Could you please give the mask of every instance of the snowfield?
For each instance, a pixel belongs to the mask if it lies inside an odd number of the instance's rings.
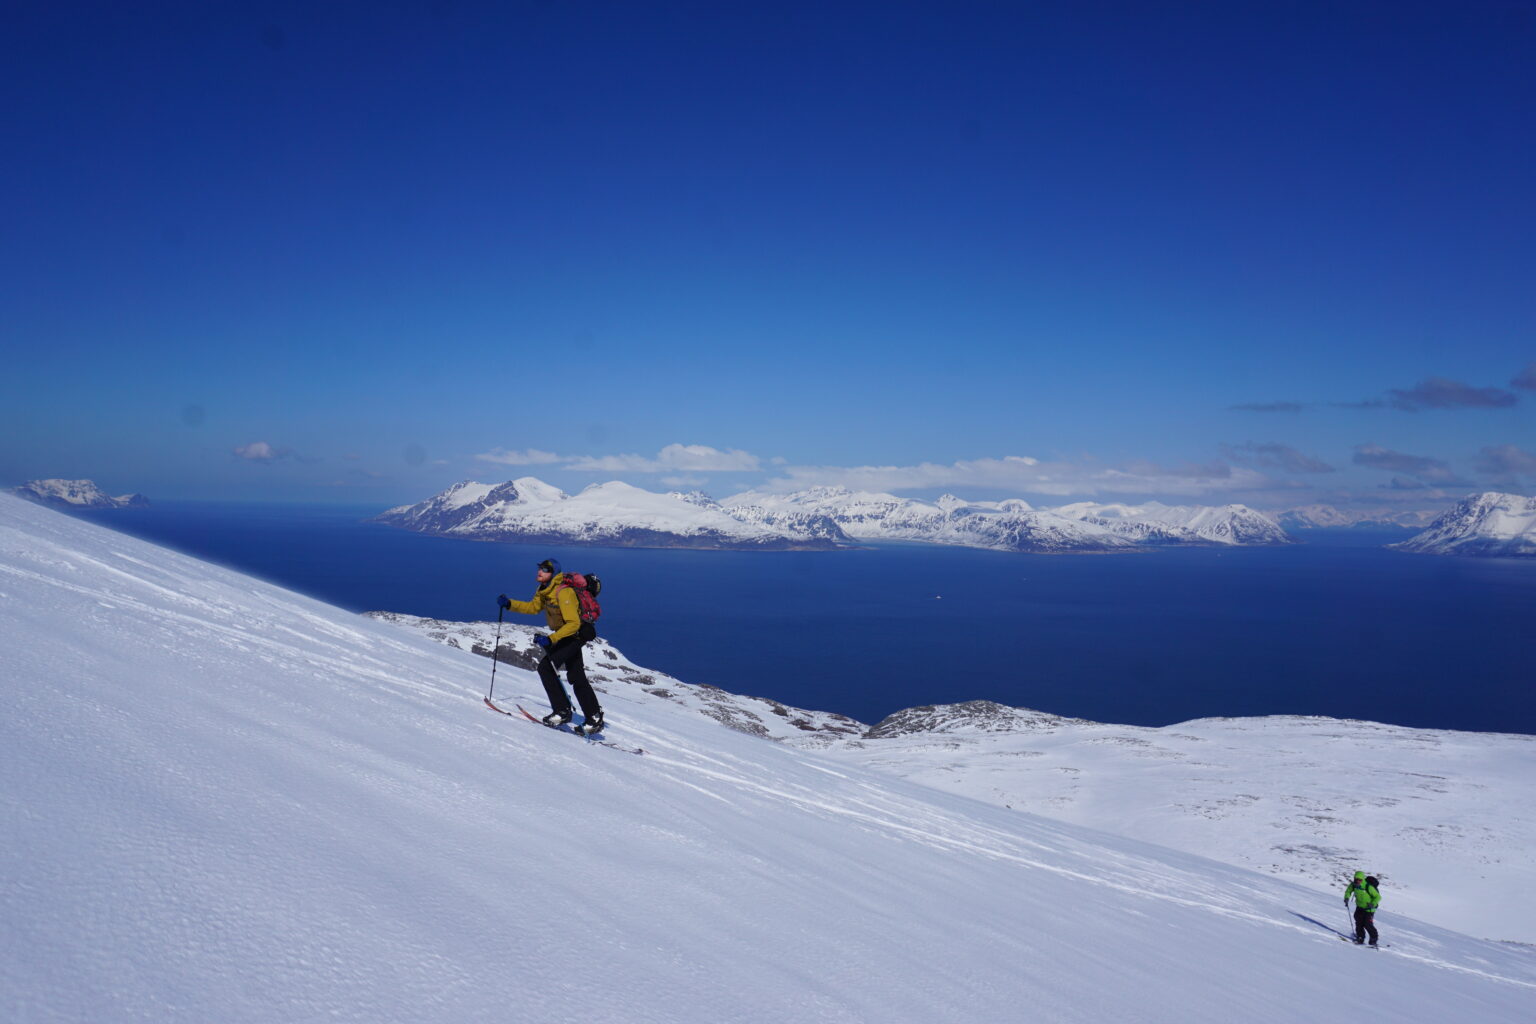
[[[975,1021],[1129,1022],[1528,1021],[1536,1001],[1536,956],[1529,947],[1472,938],[1392,912],[1390,890],[1379,921],[1390,950],[1361,951],[1336,938],[1345,918],[1338,886],[1303,886],[1155,845],[951,795],[856,763],[739,732],[636,684],[609,684],[604,698],[614,739],[645,748],[635,757],[485,710],[486,660],[391,623],[362,617],[7,496],[0,496],[0,640],[6,650],[3,779],[0,1017],[7,1021]],[[531,672],[509,665],[497,673],[497,696],[534,704],[543,692]]]
[[[1477,936],[1536,945],[1536,736],[1421,729],[1323,717],[1208,718],[1157,728],[1094,722],[982,701],[904,709],[871,726],[843,716],[684,682],[636,664],[600,638],[588,651],[589,674],[603,690],[633,686],[735,729],[845,759],[985,802],[1157,843],[1309,885],[1325,886],[1365,864],[1389,886],[1394,909]],[[502,664],[535,665],[534,627],[508,624],[497,634],[497,623],[446,622],[375,611],[368,615],[423,632],[443,643],[487,656],[496,645]]]
[[[901,712],[882,722],[871,739],[798,740],[939,789],[1177,848],[1322,888],[1362,866],[1381,878],[1396,910],[1479,936],[1536,944],[1536,736],[1413,729],[1378,723],[1317,717],[1208,718],[1155,729],[1084,721],[994,706],[954,705]]]

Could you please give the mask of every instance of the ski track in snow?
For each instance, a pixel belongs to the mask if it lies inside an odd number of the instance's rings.
[[[1201,887],[1201,879],[1194,875],[1169,880],[1164,864],[1148,865],[1127,856],[1114,865],[1115,874],[1089,873],[1022,854],[1021,847],[1045,852],[1049,847],[1001,830],[974,826],[958,832],[949,817],[937,814],[924,823],[921,806],[857,801],[842,803],[829,801],[813,789],[772,787],[755,781],[750,777],[706,766],[701,760],[725,767],[725,761],[696,754],[692,761],[652,755],[654,763],[682,770],[730,785],[741,794],[755,793],[817,813],[852,821],[860,826],[901,839],[911,839],[942,850],[952,849],[993,860],[999,860],[1084,881],[1134,897],[1151,899],[1311,935],[1317,929],[1242,909],[1243,893],[1230,893],[1225,901],[1197,900],[1176,894],[1180,890]],[[1450,963],[1425,954],[1396,949],[1396,954],[1435,967],[1476,975],[1535,989],[1536,983],[1457,963]],[[661,736],[632,728],[627,731],[656,746],[669,745]],[[735,805],[742,797],[731,800],[685,780],[685,784]],[[813,770],[848,777],[817,765],[800,762]],[[1137,885],[1121,880],[1128,875],[1138,878]]]

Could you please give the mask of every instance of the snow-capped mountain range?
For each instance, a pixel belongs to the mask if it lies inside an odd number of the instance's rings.
[[[1378,923],[1388,950],[1357,950],[1342,941],[1341,879],[1298,884],[1218,860],[947,791],[861,760],[860,749],[817,749],[725,727],[690,687],[604,657],[604,703],[614,741],[646,751],[638,758],[484,708],[488,660],[392,622],[378,622],[95,525],[0,495],[0,635],[11,685],[1,689],[0,830],[0,1018],[9,1021],[505,1021],[667,1024],[845,1021],[1160,1021],[1225,1024],[1236,1015],[1268,1021],[1528,1021],[1536,979],[1530,948],[1468,935],[1418,918],[1403,904],[1443,882],[1424,864],[1378,863],[1367,801],[1397,804],[1423,828],[1456,811],[1432,800],[1457,771],[1505,799],[1506,818],[1472,842],[1454,872],[1488,877],[1469,912],[1529,896],[1501,858],[1527,839],[1531,769],[1504,747],[1458,736],[1471,758],[1443,758],[1413,779],[1395,772],[1396,754],[1303,732],[1283,737],[1291,759],[1357,782],[1341,808],[1319,801],[1360,828],[1361,866],[1388,881]],[[1143,771],[1219,771],[1120,740],[1114,725],[1077,747],[999,759],[1004,763],[1060,757],[1056,768],[1079,768],[1077,806],[1127,804]],[[1275,739],[1186,724],[1189,748],[1246,774],[1255,807],[1286,796],[1297,777],[1251,749]],[[864,745],[924,740],[912,772],[941,772],[943,756],[967,767],[963,708],[943,731],[897,732]],[[539,707],[543,691],[532,671],[505,662],[495,680],[499,701]],[[781,731],[798,728],[794,710],[733,702]],[[1008,728],[981,734],[1044,743],[1052,732],[1020,732],[1012,711]],[[1107,772],[1087,751],[1126,751],[1122,772]],[[1422,749],[1422,735],[1380,732],[1380,742]],[[999,761],[983,761],[967,785],[985,785]],[[809,720],[809,741],[843,742]]]
[[[1356,509],[1344,509],[1324,504],[1309,504],[1269,513],[1270,518],[1287,530],[1354,528],[1391,528],[1422,529],[1435,519],[1439,513],[1433,511],[1380,508]]]
[[[1270,518],[1241,504],[1218,506],[1166,506],[1156,501],[1141,505],[1076,503],[1054,509],[1054,513],[1105,526],[1117,534],[1148,544],[1181,544],[1272,545],[1292,543],[1292,539]]]
[[[1529,845],[1531,767],[1517,749],[1453,733],[1418,776],[1398,772],[1399,753],[1428,749],[1421,733],[1241,732],[1190,722],[1156,736],[1103,726],[1059,747],[1034,713],[1009,710],[980,739],[1028,745],[972,762],[966,722],[999,717],[985,709],[912,711],[927,727],[854,741],[830,718],[801,731],[795,710],[745,702],[714,714],[692,688],[604,656],[603,699],[614,741],[646,751],[637,758],[485,709],[488,661],[394,622],[374,620],[0,494],[0,641],[8,656],[0,728],[0,875],[0,1019],[19,1021],[527,1021],[644,1024],[1048,1020],[1055,1024],[1127,1020],[1227,1024],[1235,1015],[1265,1021],[1526,1022],[1536,988],[1536,962],[1527,946],[1464,935],[1407,909],[1411,893],[1456,892],[1431,861],[1399,862],[1366,805],[1392,806],[1417,828],[1477,820],[1499,799],[1506,814],[1475,835],[1441,834],[1468,852],[1447,874],[1484,876],[1468,914],[1530,896],[1506,856]],[[1219,860],[1231,839],[1211,817],[1213,859],[1048,815],[1044,788],[1011,808],[950,791],[944,757],[977,789],[1031,761],[1078,784],[1071,806],[1125,814],[1156,774],[1178,804],[1208,802],[1213,817],[1235,806],[1178,782],[1181,773],[1215,775],[1224,765],[1252,784],[1230,798],[1262,809],[1331,770],[1337,780],[1308,812],[1352,823],[1351,862],[1388,882],[1378,923],[1389,949],[1360,951],[1338,940],[1346,924],[1340,877],[1300,884]],[[544,698],[535,674],[509,661],[495,678],[498,700],[538,706]],[[721,723],[744,712],[809,742],[775,741]],[[904,779],[868,753],[920,741]],[[1455,794],[1493,790],[1457,818]],[[1472,930],[1502,938],[1492,917]],[[1260,827],[1236,817],[1233,834]]]
[[[1536,498],[1493,492],[1468,496],[1434,520],[1427,529],[1405,541],[1389,546],[1396,550],[1418,553],[1501,557],[1518,556],[1536,556]]]
[[[1216,508],[1077,504],[1054,510],[1034,510],[1025,501],[971,502],[948,494],[931,503],[884,494],[819,487],[785,495],[750,490],[719,502],[699,492],[658,494],[617,482],[593,485],[574,497],[530,476],[497,486],[465,481],[422,503],[387,510],[377,520],[422,532],[484,540],[650,547],[696,547],[763,550],[816,549],[876,540],[919,542],[1024,552],[1114,552],[1159,545],[1288,543],[1290,539],[1272,520],[1239,504]]]
[[[840,487],[818,487],[782,496],[753,490],[728,498],[722,503],[744,517],[761,520],[793,512],[825,515],[851,537],[863,540],[898,540],[1017,551],[1117,551],[1143,546],[1205,544],[1277,544],[1291,541],[1276,523],[1240,504],[1220,507],[1172,507],[1154,503],[1139,506],[1081,503],[1050,509],[1035,509],[1022,500],[977,503],[948,494],[931,503],[880,493],[856,492]]]
[[[494,486],[473,482],[463,482],[422,503],[389,509],[376,520],[425,533],[479,540],[626,547],[786,550],[830,548],[847,538],[819,531],[815,524],[767,525],[742,521],[700,496],[651,492],[617,481],[594,485],[573,496],[531,476]]]
[[[30,481],[10,489],[10,493],[35,502],[61,508],[102,509],[148,506],[148,499],[138,493],[115,497],[107,495],[91,480],[43,479]]]

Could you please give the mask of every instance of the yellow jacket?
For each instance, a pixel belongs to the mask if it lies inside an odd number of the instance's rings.
[[[555,576],[527,602],[509,599],[510,610],[519,614],[535,614],[543,610],[551,632],[549,637],[551,645],[577,633],[581,625],[580,602],[573,588],[565,585],[567,574],[563,573]]]

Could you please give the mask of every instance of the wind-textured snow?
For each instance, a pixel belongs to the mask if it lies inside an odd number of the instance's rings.
[[[923,1021],[1182,1022],[1527,1021],[1536,1002],[1536,959],[1529,949],[1470,938],[1382,911],[1389,951],[1360,951],[1334,937],[1345,918],[1339,890],[1290,884],[1191,855],[956,797],[857,765],[742,734],[633,687],[604,696],[615,739],[645,747],[640,758],[492,713],[483,706],[485,659],[9,497],[0,496],[0,639],[7,653],[4,718],[0,1017],[7,1021],[607,1021],[646,1022]],[[507,666],[496,677],[501,699],[535,702],[541,690],[530,672]]]

